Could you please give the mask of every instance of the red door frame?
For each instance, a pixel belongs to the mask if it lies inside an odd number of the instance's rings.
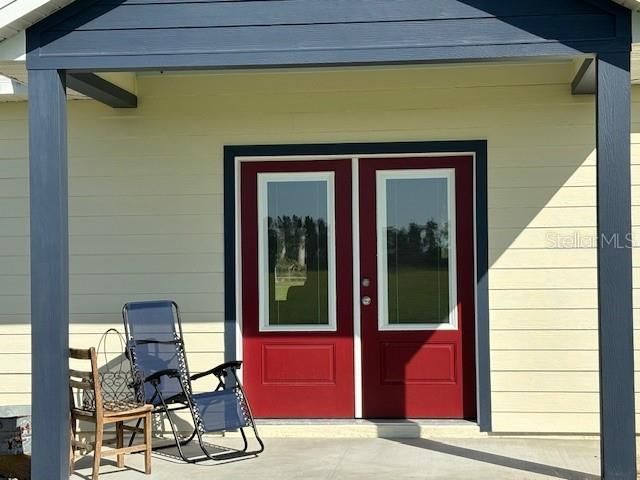
[[[234,158],[234,168],[237,173],[236,175],[238,188],[240,186],[239,177],[239,173],[243,164],[247,162],[269,162],[277,160],[279,164],[284,164],[287,162],[286,158],[292,158],[287,155],[276,155],[274,154],[267,157],[260,157],[252,158],[252,155],[248,155]],[[471,390],[467,389],[466,397],[469,398],[473,397],[472,401],[465,401],[466,405],[474,404],[474,407],[465,407],[465,418],[476,418],[475,403],[475,395],[471,395]],[[476,371],[475,362],[475,358],[473,358],[473,368],[465,368],[466,376],[473,377],[473,391],[476,387],[475,382]],[[371,156],[371,154],[365,154],[363,155],[351,155],[350,157],[358,159],[358,162],[365,160],[369,160],[382,156],[378,154]],[[356,401],[360,400],[359,405],[355,404],[355,412],[358,413],[362,405],[362,391],[359,387],[360,393],[356,392]],[[393,158],[396,160],[400,160],[408,155],[392,153],[388,155],[384,155],[385,158]],[[424,158],[430,158],[438,155],[439,154],[417,153],[411,157]],[[344,289],[340,291],[342,295],[348,294],[353,302],[353,289]],[[239,188],[235,190],[238,196],[234,200],[239,211],[240,206],[239,197]],[[360,330],[360,318],[355,318],[354,321],[356,331]],[[239,332],[240,334],[238,339],[241,343],[245,334],[245,333],[240,325]],[[330,158],[317,156],[317,159],[322,162],[331,162]],[[471,158],[471,171],[475,172],[475,158]],[[239,311],[238,314],[238,321],[241,322],[245,312]],[[474,275],[473,280],[474,284],[472,290],[474,296],[475,294],[476,282],[477,280]],[[238,248],[236,261],[239,262],[241,255],[240,248]],[[458,154],[473,157],[474,157],[479,153],[475,152],[476,153],[462,154]],[[238,214],[236,223],[238,228],[242,216]],[[476,194],[475,190],[476,184],[474,181],[472,186],[474,199]],[[355,338],[356,348],[360,343],[360,338]],[[239,273],[243,273],[244,267],[243,269],[238,262],[239,269]],[[473,216],[471,226],[474,227],[475,222],[475,218]],[[473,357],[475,357],[475,353],[472,351],[467,353]],[[242,277],[240,274],[237,278],[239,284],[241,281]],[[238,302],[238,310],[241,310],[241,302]],[[355,308],[355,313],[359,312],[359,308]],[[238,346],[243,350],[242,343]],[[336,194],[336,204],[339,202]],[[349,190],[351,194],[351,185],[349,185]],[[336,192],[339,190],[336,185]],[[362,366],[360,361],[358,366]],[[348,417],[352,417],[353,415],[348,415]],[[242,356],[246,358],[244,354]]]

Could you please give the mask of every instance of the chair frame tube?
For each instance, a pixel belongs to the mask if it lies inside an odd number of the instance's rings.
[[[149,382],[146,378],[143,383],[150,383],[154,388],[155,392],[149,401],[151,403],[158,398],[160,405],[155,404],[152,414],[165,414],[169,422],[179,456],[187,463],[195,463],[207,460],[220,460],[219,456],[228,454],[211,454],[206,447],[203,438],[204,428],[196,415],[192,399],[191,377],[187,359],[179,307],[175,301],[170,301],[174,314],[174,327],[177,322],[179,338],[176,342],[176,348],[182,348],[184,355],[184,380],[179,371],[177,375],[182,391],[183,401],[176,401],[173,405],[171,399],[165,399],[162,393],[158,388],[159,378]],[[247,452],[249,442],[243,426],[239,428],[240,433],[243,440],[243,448],[236,451],[255,456],[264,451],[264,443],[259,435],[255,421],[247,398],[236,371],[236,367],[230,367],[222,371],[220,376],[216,375],[218,384],[214,391],[218,391],[227,388],[226,378],[230,370],[235,385],[231,388],[238,388],[244,398],[250,424],[259,447],[256,451]],[[180,435],[173,417],[172,413],[183,409],[189,409],[194,427],[193,431],[186,440],[180,440]],[[125,333],[127,353],[130,359],[132,369],[136,369],[135,360],[135,341],[132,337],[129,326],[128,309],[128,304],[124,304],[122,311]],[[196,438],[203,455],[199,456],[187,456],[182,448]],[[133,445],[139,421],[129,440],[129,445]],[[166,445],[162,446],[153,446],[154,451],[173,447],[173,445]]]

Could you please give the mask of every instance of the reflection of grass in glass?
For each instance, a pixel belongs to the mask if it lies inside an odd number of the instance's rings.
[[[394,268],[389,268],[388,283],[388,312],[390,324],[441,323],[449,323],[449,273],[446,266],[440,268],[432,267],[420,267],[400,266],[396,272]]]
[[[319,271],[307,271],[305,276],[299,273],[282,277],[270,272],[270,281],[269,302],[270,314],[269,321],[271,325],[311,325],[318,324],[325,325],[329,324],[328,309],[328,277],[327,270]]]
[[[300,287],[303,286],[306,280],[306,277],[296,276],[298,277],[279,277],[275,283],[275,301],[286,301],[289,288],[296,286]]]

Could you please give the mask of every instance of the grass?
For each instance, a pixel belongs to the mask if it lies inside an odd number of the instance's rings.
[[[441,323],[449,322],[449,273],[447,269],[421,268],[402,266],[395,272],[389,272],[388,285],[388,311],[390,324]]]
[[[449,270],[430,267],[422,268],[401,266],[396,272],[390,271],[388,281],[388,311],[390,324],[445,323],[449,322]],[[275,299],[271,301],[271,319],[274,324],[289,325],[326,323],[327,295],[326,297],[327,273],[308,272],[309,278],[301,276],[279,277],[277,282],[271,277],[271,285],[275,285]],[[291,291],[291,287],[296,287],[294,296]],[[312,284],[319,285],[321,289],[315,288]],[[319,290],[325,294],[318,297]],[[317,283],[313,280],[317,274]]]

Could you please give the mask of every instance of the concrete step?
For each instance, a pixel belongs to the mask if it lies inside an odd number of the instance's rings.
[[[457,420],[308,420],[270,420],[260,419],[256,421],[260,435],[266,438],[474,438],[487,436],[481,433],[477,424],[469,421]]]

